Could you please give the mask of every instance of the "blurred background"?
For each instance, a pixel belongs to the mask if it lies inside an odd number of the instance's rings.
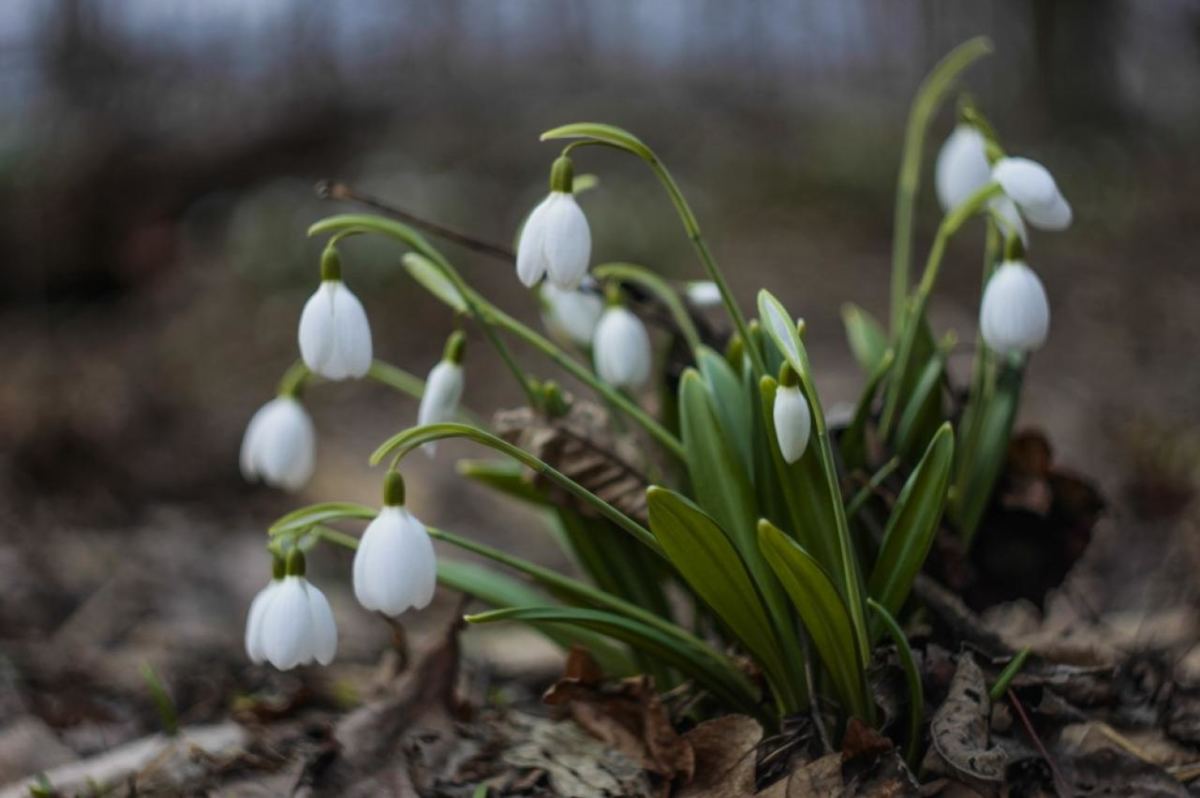
[[[303,235],[311,221],[351,206],[317,199],[316,181],[333,177],[410,211],[505,245],[541,194],[556,147],[537,143],[538,132],[566,121],[606,121],[632,129],[658,150],[690,197],[715,253],[747,307],[764,284],[807,320],[814,363],[827,404],[852,398],[860,385],[837,315],[844,300],[885,315],[893,194],[908,104],[924,73],[953,46],[980,32],[992,36],[997,52],[968,71],[965,83],[1010,150],[1049,164],[1077,216],[1069,232],[1034,235],[1029,260],[1046,282],[1053,310],[1052,338],[1031,364],[1021,422],[1048,430],[1059,464],[1098,481],[1117,508],[1162,439],[1194,444],[1200,396],[1200,269],[1200,6],[1190,0],[975,2],[802,1],[402,2],[379,0],[5,0],[0,10],[0,782],[104,749],[153,729],[156,718],[138,667],[149,662],[166,680],[186,722],[222,716],[234,695],[268,678],[245,663],[240,644],[245,605],[267,577],[263,527],[296,503],[333,499],[375,502],[379,485],[365,458],[379,440],[414,421],[415,404],[369,382],[320,386],[307,397],[320,432],[319,473],[300,498],[242,484],[236,455],[245,423],[296,356],[295,321],[316,280],[320,246]],[[620,154],[584,150],[576,165],[602,182],[582,200],[592,224],[595,260],[634,260],[678,279],[701,276],[669,203],[643,166]],[[385,242],[353,241],[345,246],[346,278],[368,307],[378,356],[422,375],[435,363],[452,320],[398,268],[398,250]],[[536,519],[455,479],[453,460],[473,451],[451,445],[409,469],[411,503],[425,520],[555,562],[554,547]],[[976,229],[954,243],[932,311],[937,329],[958,329],[963,354],[972,348],[981,237]],[[392,632],[355,608],[347,583],[349,557],[332,552],[313,565],[339,613],[344,669],[374,662]],[[536,304],[505,264],[445,245],[470,281],[520,317],[536,320]],[[469,351],[466,403],[482,412],[517,404],[521,397],[479,342]],[[918,263],[938,221],[930,168],[933,154],[952,124],[952,101],[931,130],[919,208]],[[551,372],[534,353],[521,352],[532,369]]]

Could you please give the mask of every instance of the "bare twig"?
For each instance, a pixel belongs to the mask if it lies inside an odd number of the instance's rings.
[[[1007,696],[1012,707],[1020,719],[1027,734],[1050,769],[1056,792],[1061,796],[1071,795],[1071,790],[1062,775],[1055,761],[1051,756],[1033,726],[1021,702],[1014,691],[1010,687],[1007,691]]]

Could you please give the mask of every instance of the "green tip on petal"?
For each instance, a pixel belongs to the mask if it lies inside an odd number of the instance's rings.
[[[466,338],[465,334],[461,331],[454,331],[448,338],[445,345],[443,359],[454,364],[461,364],[465,348]]]
[[[572,193],[574,186],[574,175],[573,164],[570,158],[564,155],[557,158],[552,165],[550,180],[550,187],[551,191],[566,193]]]
[[[288,555],[286,563],[286,576],[304,576],[306,572],[306,561],[305,556],[299,548],[293,548]]]
[[[322,254],[320,268],[321,277],[322,281],[341,280],[341,263],[340,254],[332,242],[324,249]]]
[[[795,370],[791,367],[789,363],[786,362],[781,365],[779,383],[785,387],[797,387],[799,384],[799,377]]]
[[[405,484],[402,475],[397,471],[392,470],[387,473],[384,481],[383,500],[384,506],[403,506],[405,502]]]
[[[1024,260],[1025,256],[1025,248],[1023,240],[1017,235],[1009,235],[1005,240],[1004,257],[1005,260]]]
[[[275,580],[282,580],[286,574],[286,562],[284,558],[279,556],[273,556],[272,561],[272,578]]]

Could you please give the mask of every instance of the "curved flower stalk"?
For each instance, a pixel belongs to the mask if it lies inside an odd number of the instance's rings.
[[[266,661],[282,671],[314,662],[326,666],[335,658],[337,647],[337,630],[331,608],[323,593],[305,579],[305,557],[297,548],[288,556],[285,575],[281,580],[275,581],[260,593],[252,604],[247,623],[246,638],[247,653],[254,662]]]
[[[314,373],[331,380],[363,377],[370,367],[372,359],[372,342],[370,328],[364,308],[356,296],[346,287],[341,278],[340,256],[331,244],[322,256],[321,273],[322,281],[317,291],[307,302],[300,318],[298,338],[301,355],[307,367]]]
[[[517,275],[525,287],[534,287],[544,276],[559,289],[569,290],[577,288],[587,272],[591,251],[591,238],[588,223],[573,194],[573,167],[569,158],[561,156],[552,166],[550,194],[530,213],[524,224],[517,247]]]
[[[409,609],[422,609],[432,601],[436,584],[437,561],[431,540],[425,526],[404,507],[404,484],[399,472],[389,471],[385,482],[383,507],[364,533],[357,549],[353,565],[353,586],[356,599],[367,610],[378,611],[390,616],[397,616]]]
[[[983,296],[980,312],[980,330],[984,340],[992,350],[1003,355],[1023,355],[1040,348],[1048,335],[1050,314],[1047,296],[1041,281],[1023,260],[1008,260],[1001,264],[989,281]]]
[[[300,490],[312,476],[315,466],[316,433],[311,417],[297,398],[291,395],[280,395],[265,404],[253,415],[244,434],[240,452],[240,466],[243,477],[249,481],[260,480],[266,484],[293,492]]]
[[[466,337],[460,332],[456,331],[448,339],[442,360],[432,369],[426,381],[425,389],[420,402],[418,413],[418,425],[424,425],[452,420],[456,417],[464,386],[464,378],[462,360]],[[422,449],[431,457],[436,453],[436,443],[429,443]]]
[[[601,379],[615,387],[636,390],[645,385],[650,375],[652,358],[649,335],[642,321],[624,306],[613,304],[605,311],[596,329],[593,345],[593,352],[596,370]]]

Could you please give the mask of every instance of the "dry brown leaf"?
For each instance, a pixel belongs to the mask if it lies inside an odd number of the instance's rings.
[[[757,748],[763,737],[763,730],[757,721],[747,716],[730,715],[703,722],[685,734],[684,739],[691,747],[694,753],[696,767],[692,782],[678,792],[677,798],[740,798],[754,793],[756,774]]]
[[[1003,782],[1006,760],[1003,751],[989,745],[990,702],[983,673],[969,651],[959,655],[958,665],[946,699],[934,714],[930,724],[932,745],[926,757],[925,766],[934,772],[947,773],[973,786],[997,785]]]
[[[831,796],[841,796],[845,793],[842,772],[842,755],[838,753],[831,753],[795,769],[789,775],[757,794],[761,798],[827,798]]]
[[[892,741],[856,717],[852,717],[849,721],[842,741],[841,750],[843,761],[847,761],[865,757],[877,757],[892,750],[894,746]]]

